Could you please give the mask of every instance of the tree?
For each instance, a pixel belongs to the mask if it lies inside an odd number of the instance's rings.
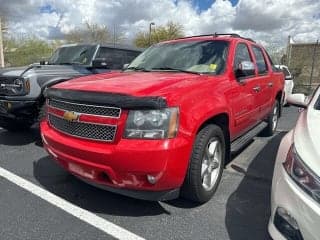
[[[43,59],[50,57],[56,47],[56,46],[46,41],[33,36],[29,36],[31,37],[27,37],[20,39],[18,39],[7,37],[4,39],[5,61],[5,66],[19,66],[28,65],[33,63],[38,62]]]
[[[65,39],[67,42],[74,43],[119,43],[124,40],[124,36],[121,32],[119,33],[111,33],[107,26],[103,25],[99,25],[95,23],[92,23],[86,22],[84,26],[77,28],[73,30],[67,34],[65,34]],[[115,34],[116,36],[113,35]]]
[[[145,48],[155,43],[162,42],[160,41],[170,40],[182,37],[184,36],[183,29],[182,25],[181,25],[177,23],[169,22],[164,26],[160,26],[154,29],[151,33],[150,40],[150,45],[149,42],[149,31],[143,32],[139,32],[136,36],[134,40],[134,42],[136,46],[141,48]]]
[[[283,62],[283,57],[286,51],[286,49],[285,48],[275,44],[270,43],[266,48],[270,56],[273,61],[274,64],[282,64]]]

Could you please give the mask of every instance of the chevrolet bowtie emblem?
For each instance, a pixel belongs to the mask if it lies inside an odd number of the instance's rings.
[[[79,114],[71,111],[66,111],[63,116],[64,119],[71,122],[76,121],[80,120],[79,119]]]

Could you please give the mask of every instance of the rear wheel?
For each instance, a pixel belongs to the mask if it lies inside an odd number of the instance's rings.
[[[225,160],[225,141],[222,129],[218,126],[213,124],[205,126],[197,135],[190,161],[188,170],[181,192],[182,197],[201,203],[206,202],[211,199],[217,188],[221,179]]]
[[[263,134],[265,136],[272,136],[276,131],[278,124],[280,108],[280,105],[278,100],[276,100],[272,110],[269,115],[267,119],[267,124],[268,124],[266,128],[264,129]]]

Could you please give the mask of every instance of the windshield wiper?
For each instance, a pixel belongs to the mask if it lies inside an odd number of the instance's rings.
[[[152,68],[151,70],[171,70],[181,72],[193,74],[199,75],[203,74],[198,72],[192,71],[190,71],[182,69],[169,67],[160,67],[156,68]]]
[[[138,71],[149,72],[151,71],[147,69],[142,67],[129,67],[124,70],[133,70]]]
[[[61,62],[63,63],[58,63],[58,65],[84,65],[82,63],[78,62]]]

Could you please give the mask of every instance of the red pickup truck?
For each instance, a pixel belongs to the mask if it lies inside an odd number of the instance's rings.
[[[275,69],[266,51],[252,40],[233,34],[215,34],[211,35],[189,37],[163,42],[152,46],[136,58],[126,69],[121,72],[86,76],[55,85],[46,91],[47,103],[47,117],[41,124],[41,133],[45,150],[68,171],[90,184],[118,193],[137,198],[151,200],[167,200],[181,196],[199,202],[207,202],[217,189],[225,164],[230,158],[230,152],[238,151],[256,135],[262,131],[270,136],[275,132],[281,111],[284,82],[284,75]]]

